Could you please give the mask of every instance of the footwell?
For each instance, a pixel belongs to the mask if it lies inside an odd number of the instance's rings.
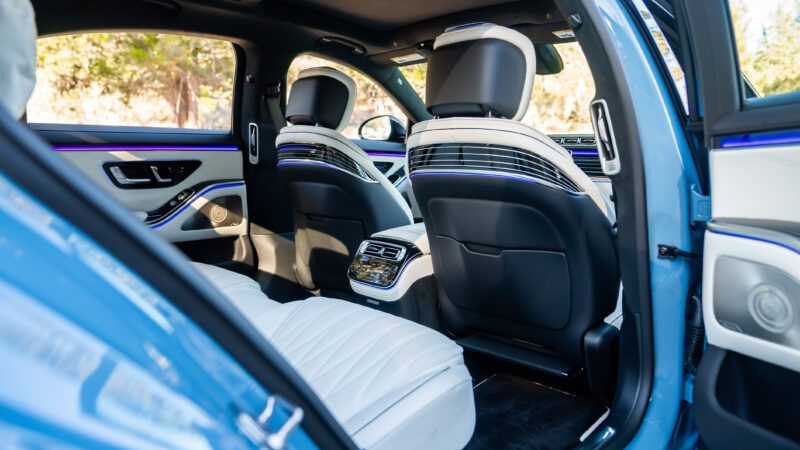
[[[604,406],[590,399],[575,396],[520,377],[504,374],[495,374],[477,385],[474,390],[477,413],[476,428],[472,439],[466,448],[471,450],[484,449],[568,449],[578,445],[581,434],[597,420],[606,411]]]

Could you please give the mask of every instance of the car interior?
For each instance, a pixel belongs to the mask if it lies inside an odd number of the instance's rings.
[[[181,270],[131,261],[131,268],[154,277],[184,277],[213,286],[288,363],[331,414],[314,420],[335,422],[359,448],[564,448],[580,446],[603,422],[614,423],[620,435],[635,429],[631,415],[648,396],[620,389],[623,385],[640,386],[647,379],[649,294],[647,270],[646,240],[641,163],[633,150],[620,160],[614,147],[634,144],[625,132],[623,107],[610,114],[619,92],[602,46],[581,45],[596,85],[596,101],[583,105],[596,133],[549,133],[525,121],[535,84],[565,70],[556,44],[574,42],[578,5],[550,0],[471,0],[459,2],[330,0],[32,0],[39,39],[95,32],[145,32],[206,37],[231,43],[236,58],[230,126],[220,130],[50,123],[34,120],[29,106],[27,126],[43,141],[59,170],[88,182],[98,197],[113,197],[152,239],[166,241],[189,262]],[[347,66],[367,78],[392,100],[407,120],[383,117],[363,124],[357,138],[344,135],[354,113],[356,84],[351,76],[332,66]],[[294,58],[307,53],[332,63],[300,70],[289,86],[287,77]],[[426,62],[423,97],[402,72],[402,68]],[[624,178],[614,177],[625,166]]]

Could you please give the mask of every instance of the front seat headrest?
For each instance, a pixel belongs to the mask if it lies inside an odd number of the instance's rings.
[[[29,0],[1,0],[0,5],[0,48],[0,104],[15,118],[21,117],[25,111],[27,102],[34,88],[36,68],[36,45],[37,31],[33,8]]]
[[[493,116],[520,121],[525,115],[532,91],[536,60],[533,44],[529,38],[512,29],[488,23],[452,27],[435,39],[433,52],[429,58],[426,86],[426,107],[431,114],[438,117]]]
[[[307,125],[320,126],[341,132],[348,124],[353,110],[356,94],[356,85],[352,79],[340,71],[326,67],[308,69],[301,71],[297,79],[292,85],[286,110],[286,120],[293,125]]]

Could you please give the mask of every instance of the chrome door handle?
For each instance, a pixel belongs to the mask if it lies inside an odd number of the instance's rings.
[[[168,183],[172,182],[172,178],[162,178],[158,172],[158,168],[155,166],[150,166],[150,168],[157,182],[162,183]]]
[[[124,174],[119,166],[110,166],[109,170],[118,183],[125,185],[131,185],[149,183],[153,180],[147,178],[129,178]]]

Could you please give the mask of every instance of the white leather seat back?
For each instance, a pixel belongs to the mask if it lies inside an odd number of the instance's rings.
[[[590,197],[602,212],[613,222],[612,212],[607,206],[606,200],[596,185],[573,161],[570,153],[547,136],[528,126],[520,123],[498,118],[469,118],[447,118],[420,122],[413,127],[408,142],[407,172],[413,181],[414,177],[422,175],[427,172],[481,173],[512,177],[527,178],[557,189],[567,190],[574,195],[584,195]],[[471,161],[448,161],[448,157],[440,160],[424,158],[430,148],[452,146],[453,151],[458,153],[460,158],[469,160],[472,154],[478,159]],[[501,161],[508,161],[507,165],[494,160],[480,161],[492,153],[503,155]]]
[[[406,171],[410,175],[427,171],[467,173],[491,173],[500,176],[525,178],[556,188],[569,190],[573,195],[588,195],[607,217],[613,220],[605,199],[595,184],[572,160],[569,152],[538,131],[519,122],[527,110],[535,76],[536,62],[533,44],[527,37],[511,29],[491,24],[478,24],[448,30],[434,41],[434,51],[456,53],[449,65],[429,68],[427,103],[432,114],[444,117],[418,123],[413,127],[407,143],[409,153]],[[431,148],[451,145],[452,152],[446,152],[456,159],[463,159],[450,164],[427,157]],[[517,59],[519,67],[501,67],[484,80],[474,74],[482,72],[487,64],[496,64],[500,57],[505,64],[513,64]],[[513,48],[501,47],[498,43],[512,44],[523,58],[509,58],[507,54],[515,52]],[[501,160],[484,161],[487,155],[500,155]],[[462,46],[477,44],[484,47],[464,50]],[[482,144],[468,149],[458,147],[466,144]],[[438,58],[449,58],[446,53]],[[515,85],[521,85],[521,89],[515,90]]]
[[[33,90],[35,82],[36,58],[36,44],[37,30],[34,18],[34,11],[29,0],[2,0],[0,6],[0,66],[3,70],[0,80],[0,106],[4,107],[11,116],[15,118],[21,117],[25,111],[26,104]]]
[[[367,183],[375,183],[381,186],[390,197],[395,205],[413,222],[413,217],[410,207],[398,190],[375,166],[367,154],[336,130],[316,126],[302,125],[293,125],[282,129],[276,140],[276,145],[279,150],[279,160],[278,165],[292,165],[315,164],[326,165],[333,169],[342,170],[362,179]],[[326,160],[318,150],[321,147],[333,149],[354,163],[354,166],[335,157]]]

